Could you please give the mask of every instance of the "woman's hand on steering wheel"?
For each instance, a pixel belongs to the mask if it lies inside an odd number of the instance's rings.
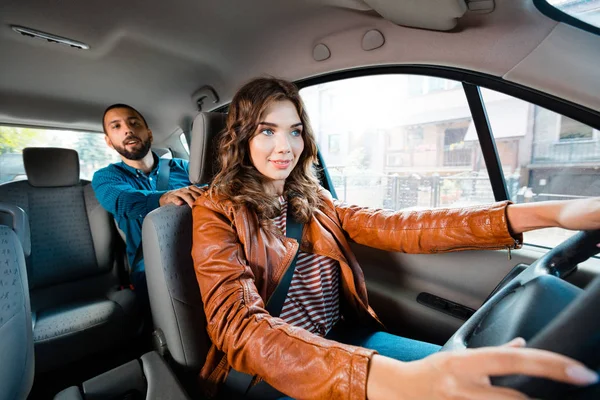
[[[375,354],[371,361],[367,384],[367,396],[369,400],[386,399],[483,399],[490,400],[527,399],[525,395],[513,389],[491,386],[490,377],[519,374],[550,379],[571,384],[585,386],[598,382],[598,375],[573,359],[548,351],[524,348],[525,340],[518,338],[502,346],[473,349],[453,352],[437,353],[422,360],[411,362],[402,362]]]

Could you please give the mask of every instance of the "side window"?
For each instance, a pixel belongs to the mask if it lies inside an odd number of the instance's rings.
[[[8,126],[0,126],[0,183],[27,179],[23,165],[22,154],[23,149],[27,147],[55,147],[70,148],[78,151],[80,164],[80,175],[81,179],[91,180],[94,172],[110,163],[120,161],[118,154],[107,146],[102,133],[96,133],[65,131]]]
[[[510,197],[514,201],[520,203],[570,199],[600,195],[600,131],[567,117],[533,104],[487,89],[481,89],[488,117],[500,158]],[[559,227],[529,232],[525,235],[526,242],[546,247],[553,247],[575,232],[560,229]]]
[[[330,82],[302,89],[301,94],[306,105],[321,153],[326,163],[339,199],[352,204],[397,210],[463,206],[494,202],[494,197],[465,95],[460,82],[439,78],[411,75],[378,75]]]
[[[187,154],[189,155],[190,153],[189,145],[188,144],[187,139],[184,133],[181,133],[179,137],[181,143]]]

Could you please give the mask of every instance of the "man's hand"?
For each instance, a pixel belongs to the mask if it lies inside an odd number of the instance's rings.
[[[174,204],[179,206],[183,205],[187,203],[191,208],[194,202],[203,192],[201,189],[194,185],[191,185],[186,187],[175,190],[169,191],[162,195],[159,200],[159,205],[163,206],[167,204]]]

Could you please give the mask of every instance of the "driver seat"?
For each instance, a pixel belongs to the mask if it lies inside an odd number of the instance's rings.
[[[155,329],[154,334],[155,344],[160,354],[164,355],[190,393],[197,389],[197,376],[204,363],[211,343],[206,332],[206,324],[202,301],[194,270],[191,254],[192,244],[192,215],[190,207],[169,205],[157,209],[148,214],[143,222],[142,239],[151,310]],[[194,119],[191,137],[189,175],[191,183],[198,185],[209,184],[216,170],[216,160],[215,139],[225,126],[226,114],[203,112]]]

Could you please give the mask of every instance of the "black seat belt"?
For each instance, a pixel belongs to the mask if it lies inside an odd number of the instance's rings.
[[[266,309],[272,317],[279,317],[283,307],[292,279],[295,269],[297,259],[299,252],[302,234],[303,225],[297,221],[293,215],[291,203],[288,203],[288,206],[286,220],[286,237],[295,239],[298,243],[298,248],[294,257],[289,267],[280,281],[278,285],[269,299],[266,305]]]
[[[299,223],[294,217],[292,207],[290,202],[288,202],[286,221],[286,237],[295,239],[298,243],[298,248],[294,257],[290,265],[269,299],[265,307],[266,311],[273,317],[279,317],[283,307],[294,273],[299,252],[303,228],[303,224]],[[233,390],[239,394],[245,395],[250,388],[254,376],[240,372],[231,368],[225,382],[226,387]]]
[[[159,158],[158,174],[156,186],[156,191],[161,191],[168,190],[168,186],[170,173],[170,159],[161,158],[160,160]],[[131,266],[129,267],[131,268],[139,262],[143,257],[143,247],[141,242],[137,249]]]

